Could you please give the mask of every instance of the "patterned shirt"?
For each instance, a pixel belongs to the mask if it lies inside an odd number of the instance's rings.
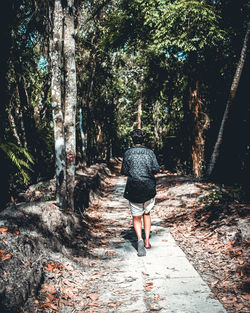
[[[124,155],[123,162],[121,170],[121,174],[128,176],[124,194],[124,197],[130,201],[136,203],[143,203],[154,197],[156,194],[156,181],[154,175],[159,172],[160,168],[155,155],[153,151],[146,147],[141,145],[137,145],[139,146],[134,146],[126,151]]]

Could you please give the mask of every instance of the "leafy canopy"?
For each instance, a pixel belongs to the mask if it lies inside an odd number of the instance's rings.
[[[150,0],[146,2],[138,1],[143,8],[143,11],[145,15],[145,25],[150,26],[152,39],[151,49],[156,50],[163,50],[169,53],[187,53],[191,51],[196,51],[200,53],[202,49],[204,49],[210,46],[215,46],[219,41],[224,39],[225,32],[218,27],[219,18],[214,6],[208,5],[206,1],[188,0],[167,1],[155,0]]]

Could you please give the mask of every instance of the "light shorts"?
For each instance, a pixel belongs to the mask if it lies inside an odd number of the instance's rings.
[[[133,203],[129,201],[129,206],[131,211],[131,215],[134,216],[142,216],[143,214],[147,214],[153,209],[155,202],[155,198],[153,198],[143,203]]]

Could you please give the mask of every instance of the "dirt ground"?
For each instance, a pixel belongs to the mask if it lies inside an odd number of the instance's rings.
[[[130,294],[124,294],[122,282],[116,281],[122,271],[120,267],[114,268],[113,258],[122,264],[123,260],[112,247],[118,247],[134,234],[128,218],[127,204],[121,198],[123,186],[116,185],[120,178],[113,174],[113,176],[108,175],[101,177],[105,182],[103,186],[104,190],[98,194],[92,194],[91,205],[83,211],[79,209],[77,215],[80,225],[73,238],[65,245],[61,243],[59,249],[51,249],[40,255],[39,281],[25,303],[20,308],[20,312],[31,313],[53,312],[72,313],[117,312],[126,312],[128,305],[132,306],[134,300]],[[190,177],[185,177],[166,172],[157,175],[157,194],[155,212],[161,220],[161,225],[169,229],[171,233],[190,261],[229,313],[239,313],[248,312],[249,296],[248,264],[249,226],[247,216],[249,205],[234,200],[229,191],[213,184],[195,181]],[[0,231],[0,239],[5,248],[0,250],[1,263],[8,262],[15,258],[14,252],[7,251],[16,238],[22,235],[23,229],[15,227],[11,230],[1,224]],[[158,302],[164,300],[156,296],[151,301],[145,312],[160,311]],[[38,205],[47,211],[47,215],[56,210],[53,202],[49,201]],[[121,218],[118,222],[116,215],[112,213],[111,200],[113,206],[118,205],[121,211]],[[128,276],[123,283],[133,283],[133,279]],[[145,288],[151,289],[150,281],[146,281]],[[23,266],[31,267],[28,258]],[[116,165],[115,173],[119,173],[119,165]],[[4,270],[2,275],[9,276],[8,271]],[[105,289],[109,291],[105,297]]]
[[[158,215],[165,223],[169,227],[172,234],[191,262],[202,277],[208,284],[213,292],[230,313],[249,312],[249,255],[250,232],[248,216],[249,209],[249,205],[235,200],[230,189],[222,188],[214,184],[196,181],[189,177],[184,177],[169,173],[166,173],[158,176],[158,190],[156,210]]]

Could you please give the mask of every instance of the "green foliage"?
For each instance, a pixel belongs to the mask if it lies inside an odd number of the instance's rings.
[[[215,46],[225,39],[225,33],[219,26],[219,17],[214,6],[207,4],[207,1],[189,0],[180,0],[172,2],[157,1],[153,0],[147,2],[143,9],[145,13],[145,24],[151,27],[151,33],[153,41],[150,47],[153,50],[165,51],[169,53],[187,53],[191,51],[195,51],[199,53],[208,47]]]
[[[19,172],[22,176],[23,177],[23,181],[26,185],[30,180],[30,174],[33,170],[31,165],[34,165],[34,160],[32,156],[30,154],[25,148],[19,147],[13,143],[2,143],[1,145],[0,143],[0,148],[6,155],[12,163],[12,164],[16,166]]]
[[[138,99],[142,99],[142,127],[148,135],[146,144],[154,149],[161,163],[170,170],[190,173],[192,165],[191,148],[193,137],[193,117],[188,105],[191,88],[199,81],[202,103],[211,120],[211,127],[206,133],[205,143],[206,157],[210,154],[217,132],[240,49],[246,24],[249,19],[249,7],[244,0],[209,1],[205,0],[164,0],[124,0],[103,2],[98,0],[83,2],[77,13],[78,19],[76,39],[77,83],[78,87],[77,104],[77,114],[82,108],[83,116],[83,131],[87,138],[87,157],[90,163],[99,159],[108,158],[109,153],[118,156],[132,143],[129,134],[136,125]],[[40,178],[54,175],[54,148],[52,114],[50,104],[50,72],[48,55],[50,30],[49,1],[43,1],[37,5],[37,1],[26,0],[15,4],[12,9],[14,13],[9,24],[10,49],[6,52],[7,68],[4,87],[7,94],[0,112],[1,123],[4,130],[1,149],[12,164],[10,173],[14,186],[17,177],[21,172],[22,182],[33,182]],[[8,119],[9,111],[13,116],[20,141],[20,146],[27,146],[33,157],[33,164],[24,150],[18,146],[16,137]],[[248,140],[239,149],[242,162],[238,168],[246,168],[248,160]],[[234,116],[239,115],[239,123],[246,119],[248,109],[246,103],[243,114],[234,111]],[[80,153],[82,144],[79,129],[79,113],[78,116],[77,148]],[[222,158],[223,162],[231,153],[226,153]],[[232,133],[239,129],[233,124]],[[246,77],[244,82],[248,87],[248,81]],[[240,103],[245,103],[242,96]],[[237,138],[241,138],[239,131]]]
[[[225,195],[221,189],[219,188],[213,188],[211,192],[208,193],[210,194],[203,199],[202,198],[202,203],[207,204],[205,205],[210,205],[210,206],[218,204],[225,199]]]

